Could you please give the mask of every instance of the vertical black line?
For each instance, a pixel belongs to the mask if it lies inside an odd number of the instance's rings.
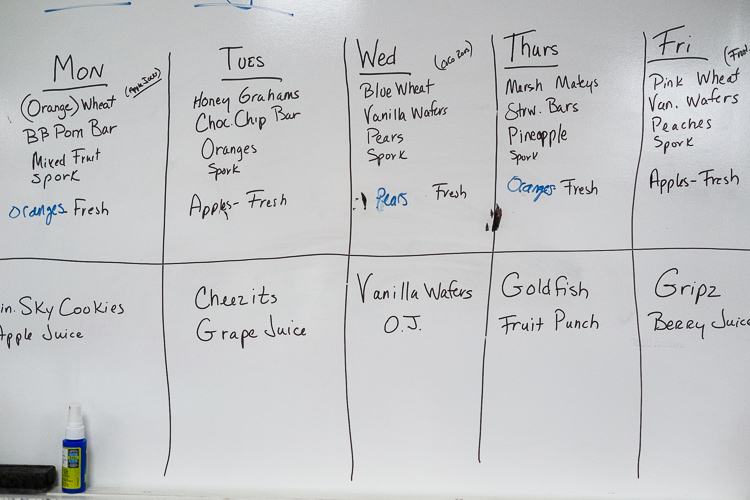
[[[646,71],[647,41],[645,32],[643,31],[644,45],[642,87],[641,137],[640,148],[635,175],[633,194],[632,198],[630,231],[631,233],[631,256],[636,325],[638,338],[639,358],[640,403],[639,406],[639,431],[638,446],[637,469],[637,478],[640,478],[640,466],[642,446],[643,420],[643,364],[642,345],[639,316],[636,280],[635,249],[634,240],[634,220],[635,202],[638,183],[639,171],[642,159],[645,127],[645,89]]]
[[[171,455],[172,437],[172,419],[171,398],[168,367],[166,343],[165,312],[164,298],[165,268],[166,217],[167,213],[167,188],[169,157],[170,137],[171,107],[171,51],[168,56],[167,87],[167,122],[166,153],[164,177],[164,188],[162,240],[161,271],[161,314],[162,334],[167,392],[169,420],[169,442],[168,453],[164,471],[164,476],[166,476]]]
[[[484,336],[484,342],[482,358],[481,382],[480,405],[479,431],[477,457],[480,464],[481,462],[481,449],[483,418],[483,409],[485,378],[486,354],[487,340],[491,299],[492,285],[496,237],[496,231],[493,231],[492,238],[492,249],[490,267],[485,323]],[[494,183],[493,204],[492,209],[494,210],[497,205],[498,154],[499,114],[497,71],[496,57],[494,43],[494,36],[491,36],[491,44],[492,48],[496,106],[495,111],[495,143],[494,166]]]
[[[348,293],[350,271],[353,218],[353,190],[352,167],[351,111],[347,64],[346,57],[346,45],[347,39],[344,37],[343,52],[343,56],[347,101],[348,133],[348,142],[349,148],[348,155],[350,200],[349,211],[349,229],[347,258],[346,279],[343,326],[344,373],[347,418],[350,446],[351,464],[350,481],[353,481],[354,467],[354,456],[351,423],[349,400],[347,356],[347,327]]]

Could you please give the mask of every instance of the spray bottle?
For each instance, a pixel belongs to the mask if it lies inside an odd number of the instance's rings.
[[[62,452],[62,491],[66,493],[79,493],[84,492],[86,488],[87,456],[87,445],[82,417],[81,403],[72,403],[69,407]]]

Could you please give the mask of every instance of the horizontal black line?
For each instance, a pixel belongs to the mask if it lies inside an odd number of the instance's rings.
[[[126,265],[161,266],[161,262],[146,262],[124,261],[89,260],[40,257],[7,257],[3,258],[0,258],[0,262],[9,261],[39,261],[46,262],[67,263],[90,264],[101,264]]]
[[[631,248],[612,248],[610,249],[548,249],[526,250],[508,250],[482,251],[451,252],[416,254],[387,254],[383,255],[373,254],[352,254],[351,257],[368,258],[398,258],[421,257],[446,256],[469,255],[512,254],[564,253],[596,253],[619,252],[631,252]],[[729,251],[750,252],[750,248],[692,247],[646,247],[642,248],[635,248],[634,251],[662,251],[689,250],[693,251],[697,250],[704,251]]]
[[[242,78],[224,78],[220,81],[239,81],[260,80],[272,80],[283,81],[281,77],[246,77]]]
[[[197,261],[189,261],[163,262],[167,266],[195,265],[208,264],[234,263],[316,257],[348,257],[346,253],[325,252],[317,253],[259,257]],[[110,261],[100,260],[86,260],[40,257],[0,257],[0,262],[9,261],[42,261],[66,263],[160,266],[162,261],[154,262]],[[416,254],[350,254],[354,258],[408,258],[454,256],[489,255],[493,253],[492,251],[465,251],[461,252],[443,252]],[[528,254],[551,253],[597,253],[620,252],[631,252],[630,248],[612,248],[610,249],[548,249],[526,250],[495,250],[494,254]],[[716,251],[739,252],[750,252],[750,248],[708,247],[640,247],[631,250],[639,252],[664,251]]]
[[[640,248],[635,248],[634,251],[651,251],[674,250],[684,250],[727,251],[750,252],[750,248],[741,248],[719,247],[642,247]]]
[[[393,75],[410,75],[413,73],[409,72],[362,72],[358,74],[361,76],[372,76]]]
[[[78,86],[66,88],[59,88],[43,89],[42,92],[47,92],[66,91],[82,89],[97,87],[106,87],[109,85],[105,83],[98,84],[94,84]]]
[[[315,257],[346,257],[347,253],[321,252],[323,253],[300,254],[276,256],[258,257],[245,258],[202,261],[200,261],[165,262],[165,265],[184,265],[207,264],[232,263],[255,261],[282,260],[298,258]]]
[[[512,38],[516,36],[524,35],[530,33],[536,32],[535,28],[530,30],[524,31],[525,32],[514,33],[510,35],[503,37],[503,39],[507,39]]]
[[[531,65],[511,66],[507,66],[503,68],[507,70],[514,69],[525,69],[546,68],[554,68],[560,66],[557,64],[553,64],[555,65]]]
[[[695,56],[695,57],[691,56],[687,56],[685,57],[660,58],[649,60],[646,62],[648,63],[664,61],[683,60],[699,60],[708,61],[708,58]]]

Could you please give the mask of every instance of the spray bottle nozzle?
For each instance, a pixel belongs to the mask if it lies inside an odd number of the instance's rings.
[[[65,432],[65,438],[72,440],[84,439],[85,433],[82,417],[81,403],[73,403],[69,405],[68,416]]]

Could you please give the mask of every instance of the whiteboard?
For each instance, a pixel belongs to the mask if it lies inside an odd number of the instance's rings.
[[[746,2],[364,2],[230,1],[226,2],[46,0],[0,4],[0,173],[0,463],[58,463],[67,404],[82,401],[90,452],[90,487],[138,491],[235,491],[300,495],[379,495],[744,498],[750,494],[750,328],[749,119],[750,4]]]

